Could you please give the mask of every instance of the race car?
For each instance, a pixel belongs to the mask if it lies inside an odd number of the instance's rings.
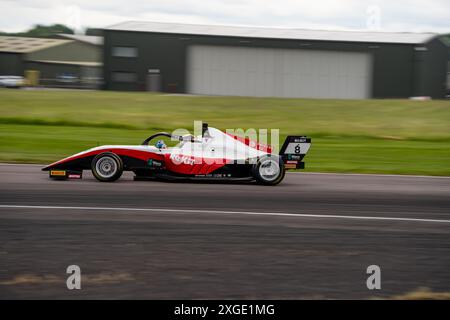
[[[96,147],[73,155],[46,166],[41,170],[48,171],[51,179],[81,179],[83,170],[91,170],[95,178],[102,182],[110,182],[118,180],[124,171],[132,171],[135,175],[134,180],[150,180],[155,179],[176,180],[255,180],[262,185],[275,185],[283,181],[286,169],[304,169],[303,159],[311,146],[311,139],[305,136],[288,136],[281,147],[279,154],[273,153],[271,146],[265,145],[246,138],[220,131],[203,123],[201,135],[196,136],[188,134],[180,136],[163,132],[156,133],[144,140],[141,145],[109,145]],[[161,137],[179,141],[175,147],[167,147]],[[159,139],[156,144],[152,146],[152,141]]]

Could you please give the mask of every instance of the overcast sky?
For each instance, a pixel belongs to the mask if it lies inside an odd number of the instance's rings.
[[[62,23],[81,30],[86,27],[102,27],[129,20],[157,21],[208,24],[241,25],[319,29],[401,31],[450,33],[450,0],[341,0],[182,0],[75,0],[71,1],[53,0],[0,0],[0,11],[2,15],[0,22],[0,30],[10,32],[22,31],[36,24],[47,24]]]

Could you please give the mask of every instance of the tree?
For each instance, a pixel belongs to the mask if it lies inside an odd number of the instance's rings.
[[[74,34],[74,30],[62,24],[56,24],[47,26],[38,24],[32,28],[24,32],[14,33],[8,33],[0,32],[1,35],[16,36],[28,37],[45,38],[49,38],[61,33],[70,34]]]

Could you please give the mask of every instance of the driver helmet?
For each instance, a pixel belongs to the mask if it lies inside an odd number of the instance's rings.
[[[158,140],[156,144],[154,145],[159,149],[165,149],[167,147],[163,140]]]

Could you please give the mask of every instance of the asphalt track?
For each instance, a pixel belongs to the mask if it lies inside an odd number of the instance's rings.
[[[251,183],[235,184],[178,183],[133,181],[130,174],[115,183],[99,183],[89,173],[80,181],[51,181],[38,165],[0,165],[0,298],[34,298],[79,299],[83,298],[168,299],[305,299],[388,298],[424,287],[437,292],[450,292],[450,178],[291,173],[280,186],[266,187]],[[82,290],[66,289],[66,267],[74,264],[79,265],[82,273]],[[366,267],[376,264],[381,268],[381,290],[368,290],[366,286]]]

